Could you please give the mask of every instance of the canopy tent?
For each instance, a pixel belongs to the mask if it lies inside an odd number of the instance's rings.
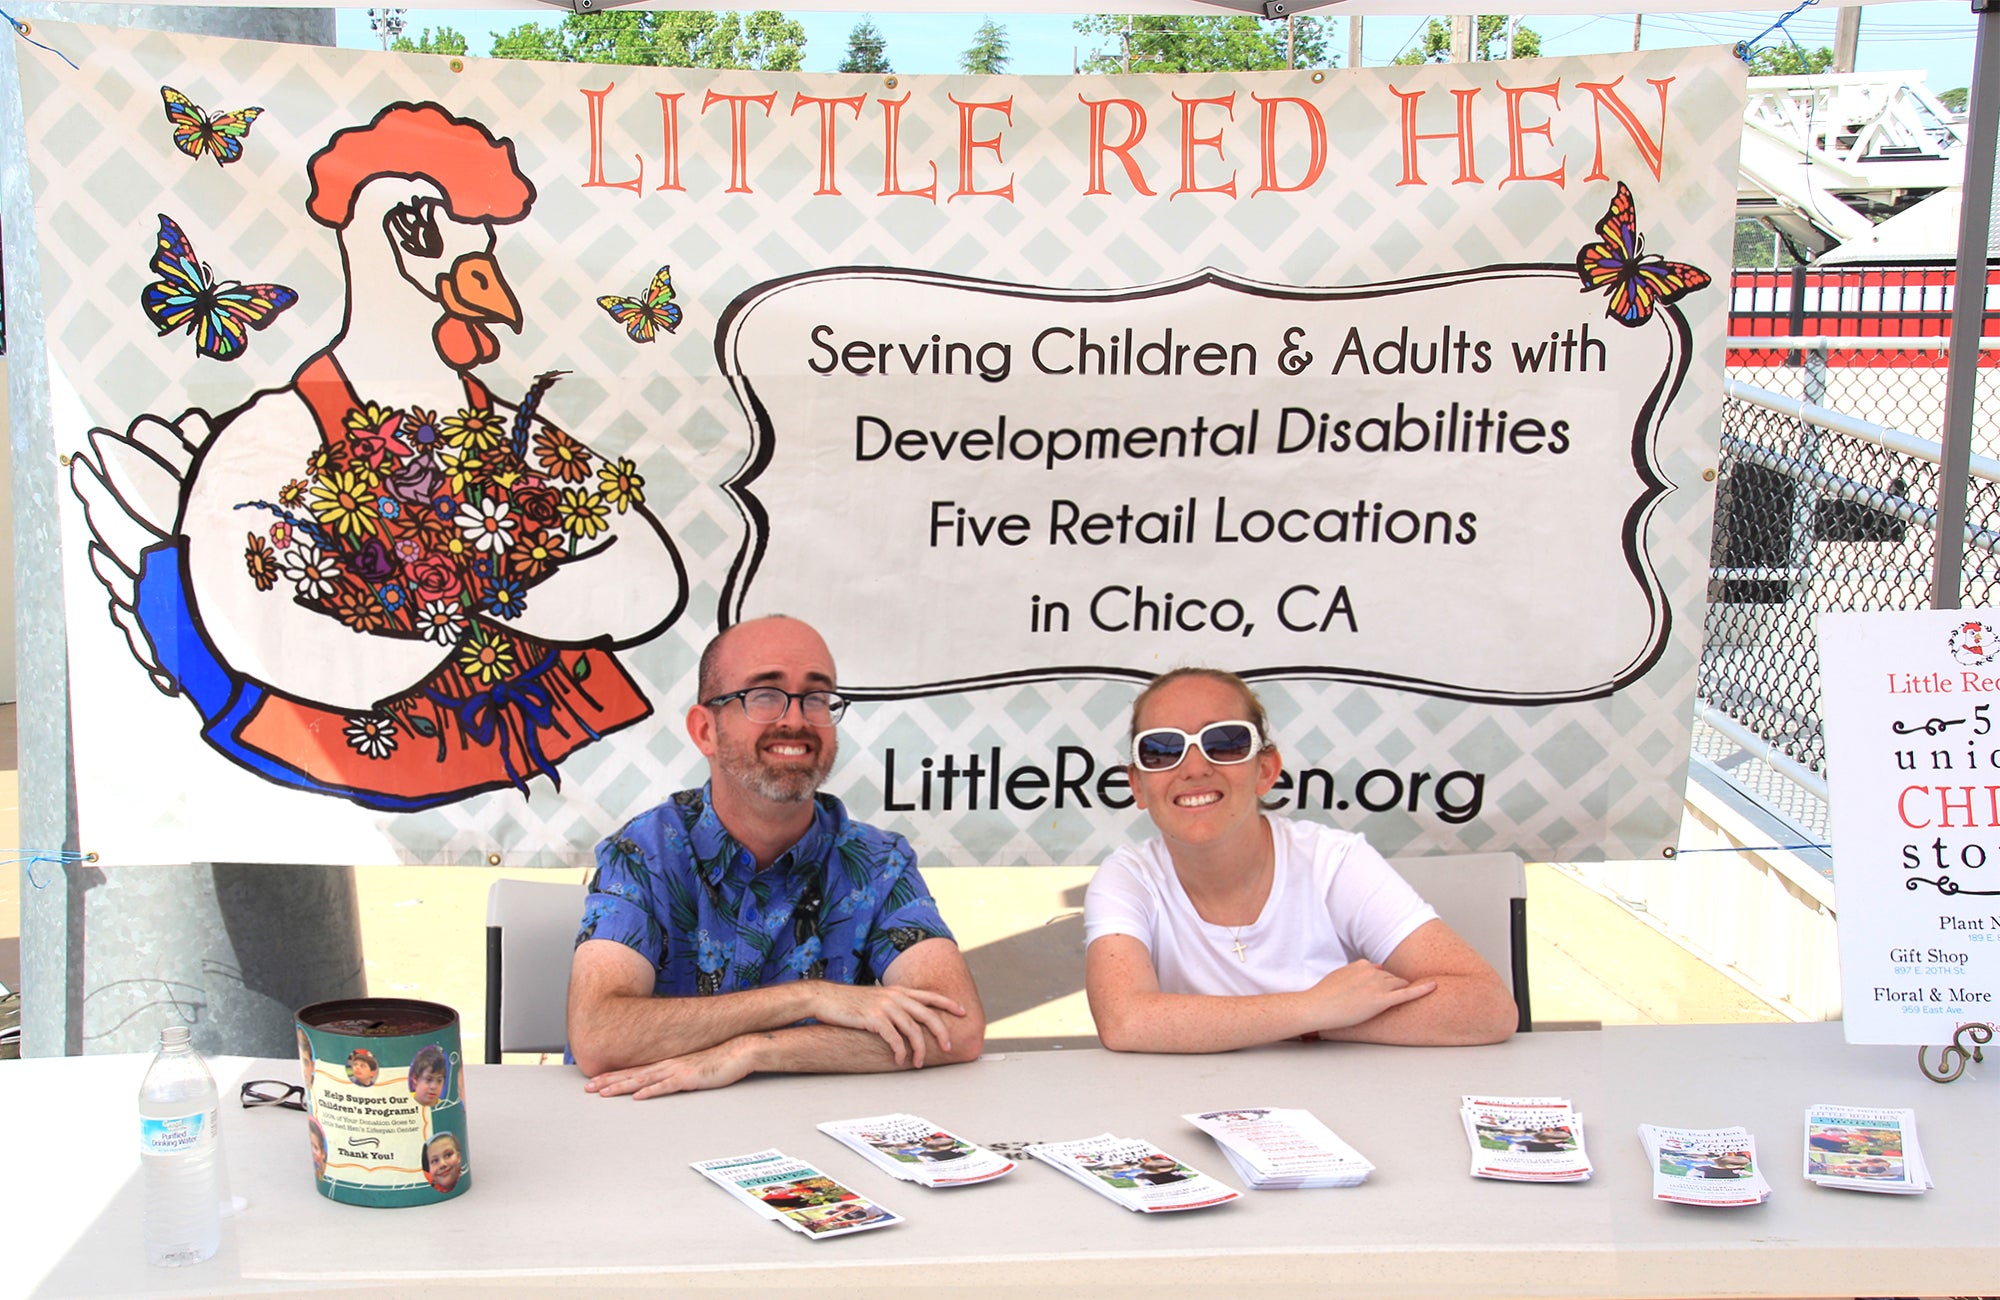
[[[1073,13],[1080,12],[1209,15],[1222,11],[1274,18],[1309,15],[1323,17],[1390,15],[1421,18],[1451,11],[1421,0],[1091,0],[1012,0],[988,8],[992,13]],[[696,0],[515,0],[429,0],[423,8],[470,10],[573,10],[587,12],[619,7],[698,10],[747,7],[702,3]],[[1506,7],[1506,12],[1528,15],[1589,15],[1634,13],[1633,5],[1597,0],[1524,0]],[[1725,5],[1709,0],[1651,0],[1638,13],[1667,13],[1763,10],[1781,11],[1797,7],[1797,0],[1749,0]],[[244,0],[193,0],[194,5],[245,8],[300,7],[323,8],[370,8],[360,0],[330,0],[310,5],[270,5]],[[866,7],[873,12],[931,13],[943,10],[936,0],[875,0]],[[790,0],[782,9],[847,11],[857,8],[852,0]],[[1897,4],[1906,0],[1856,0],[1856,4]],[[76,0],[80,5],[113,4],[117,0]]]
[[[1219,14],[1251,14],[1260,18],[1331,18],[1393,16],[1400,18],[1429,18],[1453,11],[1422,0],[1089,0],[1012,0],[984,8],[995,14]],[[1731,0],[1722,5],[1714,0],[1654,0],[1639,10],[1615,0],[1523,0],[1519,4],[1479,11],[1531,14],[1695,14],[1800,8],[1797,0]],[[641,8],[645,10],[711,10],[715,8],[755,8],[738,4],[703,4],[698,0],[427,0],[423,7],[438,10],[605,10],[609,8]],[[194,0],[194,6],[221,8],[373,8],[360,0],[331,0],[326,4],[261,4],[256,0]],[[933,0],[873,0],[865,8],[879,14],[938,14],[957,10]],[[781,6],[763,6],[791,10],[855,10],[854,0],[790,0]],[[1904,4],[1909,0],[1856,0],[1854,6]],[[78,6],[114,6],[117,0],[74,0]]]

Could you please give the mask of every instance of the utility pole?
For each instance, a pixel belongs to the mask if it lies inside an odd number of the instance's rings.
[[[1462,63],[1473,61],[1473,32],[1475,21],[1474,17],[1469,15],[1456,15],[1451,18],[1451,62]]]
[[[1348,40],[1348,67],[1359,68],[1363,63],[1362,49],[1363,39],[1363,17],[1358,14],[1349,17]]]
[[[1862,12],[1859,6],[1847,6],[1839,9],[1837,15],[1832,71],[1839,73],[1849,73],[1855,71]]]
[[[364,996],[366,983],[353,868],[345,865],[72,862],[19,868],[23,1057],[150,1051],[162,1025],[189,1024],[202,1053],[289,1058],[294,1048],[293,1013],[308,1002]],[[17,565],[20,844],[78,851],[89,848],[77,825],[68,700],[81,685],[69,677],[63,575],[51,559],[60,553],[57,498],[67,492],[67,475],[58,476],[56,440],[43,330],[42,276],[34,254],[38,223],[30,195],[19,99],[10,92],[0,104],[0,209],[8,237],[4,249],[10,352],[8,373],[17,556],[51,560]],[[93,6],[92,20],[159,30],[333,46],[334,11],[229,5]],[[6,7],[15,18],[78,18],[71,5],[21,0]],[[0,51],[0,84],[16,86],[19,41]]]
[[[1643,14],[1635,13],[1633,26],[1632,51],[1636,53],[1640,51]]]

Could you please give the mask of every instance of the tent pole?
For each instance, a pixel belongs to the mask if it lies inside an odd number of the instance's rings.
[[[1968,108],[1968,124],[1942,437],[1939,500],[1934,547],[1932,609],[1961,608],[1967,492],[1980,337],[1987,295],[1997,126],[2000,121],[2000,0],[1972,0],[1976,18],[1975,53]]]

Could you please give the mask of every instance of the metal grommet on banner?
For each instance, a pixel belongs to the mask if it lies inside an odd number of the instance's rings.
[[[892,90],[897,88],[899,84],[899,78],[895,75],[891,74],[884,78],[884,84],[885,88]]]
[[[457,73],[463,72],[465,65],[463,60],[459,58],[452,58],[448,66],[452,72]]]
[[[1311,75],[1310,79],[1312,83],[1316,85],[1323,84],[1326,78],[1325,70],[1315,70]]]
[[[1660,853],[1664,859],[1671,860],[1678,858],[1678,849],[1674,845],[1664,846]]]
[[[497,867],[501,865],[501,855],[496,852],[490,852],[487,856],[486,860],[489,867]]]
[[[1703,471],[1703,480],[1706,482],[1714,482],[1718,476],[1715,468],[1711,467]]]
[[[59,465],[65,468],[69,467],[71,463],[71,457],[68,453],[59,455]]]

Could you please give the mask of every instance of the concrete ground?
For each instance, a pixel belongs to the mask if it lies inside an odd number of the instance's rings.
[[[1557,866],[1531,863],[1527,872],[1531,1004],[1537,1025],[1783,1021],[1784,1015]],[[1082,987],[1082,901],[1090,867],[1049,867],[936,869],[925,874],[974,971],[989,1017],[989,1043],[1012,1050],[1095,1045]],[[584,869],[549,872],[506,868],[357,866],[356,872],[369,994],[439,1001],[460,1010],[468,1056],[483,1056],[485,897],[490,882],[503,876],[581,881]],[[26,883],[18,870],[0,871],[0,985],[19,987],[19,893]],[[0,845],[19,841],[13,705],[0,706]]]

